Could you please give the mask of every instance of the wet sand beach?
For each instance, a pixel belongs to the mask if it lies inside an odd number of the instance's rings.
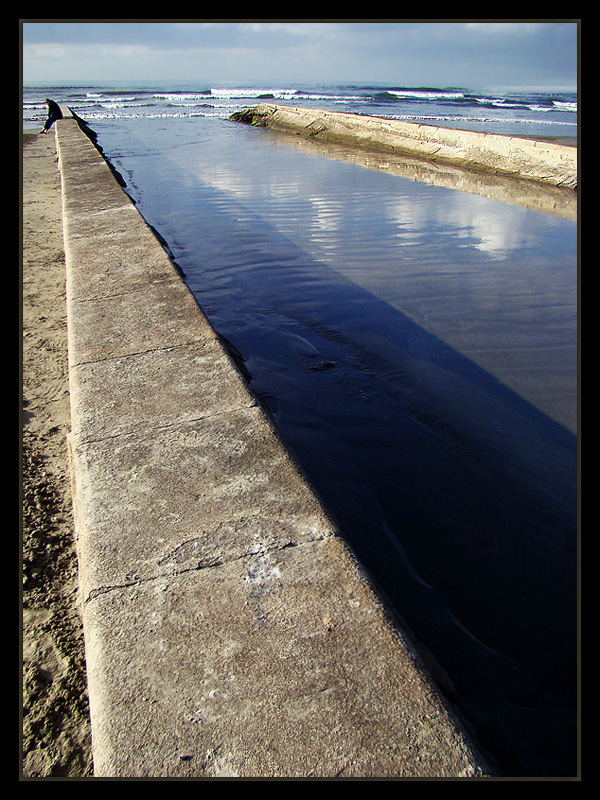
[[[23,776],[27,778],[92,776],[92,762],[82,627],[78,605],[78,583],[66,438],[70,425],[67,361],[67,339],[60,180],[56,160],[54,132],[48,135],[23,134],[22,353],[23,375],[23,461],[22,482],[23,587],[22,598],[23,620]]]

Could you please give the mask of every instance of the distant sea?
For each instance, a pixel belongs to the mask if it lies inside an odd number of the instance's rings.
[[[522,89],[488,89],[480,91],[459,87],[426,87],[337,85],[249,86],[228,87],[186,83],[141,86],[134,83],[115,85],[73,85],[25,87],[23,91],[23,127],[36,128],[45,117],[44,98],[48,96],[58,102],[65,103],[89,122],[114,118],[137,118],[226,117],[243,108],[254,105],[264,100],[301,106],[377,116],[413,122],[514,135],[573,137],[577,135],[577,96],[576,92]]]

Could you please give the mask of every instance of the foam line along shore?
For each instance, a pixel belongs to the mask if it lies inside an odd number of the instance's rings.
[[[326,109],[418,123],[523,136],[550,137],[573,141],[577,138],[578,97],[574,91],[532,91],[497,89],[478,91],[460,88],[419,88],[358,85],[246,86],[206,86],[195,83],[142,85],[121,83],[112,85],[25,87],[23,91],[23,127],[36,127],[45,115],[44,97],[50,96],[59,102],[67,103],[74,111],[89,121],[108,119],[137,119],[145,117],[195,117],[202,116],[228,118],[232,113],[260,102],[287,103],[312,109]]]

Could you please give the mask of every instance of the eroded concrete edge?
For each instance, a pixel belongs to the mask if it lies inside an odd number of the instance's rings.
[[[577,189],[577,148],[516,137],[420,124],[340,112],[335,112],[268,103],[261,103],[256,106],[234,114],[231,119],[297,134],[320,141],[327,141],[382,152],[415,157],[432,162],[444,163],[472,171],[508,176],[572,190]]]
[[[394,624],[323,506],[244,381],[237,368],[165,252],[77,120],[67,118],[56,123],[65,240],[72,433],[69,440],[89,688],[95,773],[99,777],[468,777],[492,775],[489,766],[434,685],[403,632]]]

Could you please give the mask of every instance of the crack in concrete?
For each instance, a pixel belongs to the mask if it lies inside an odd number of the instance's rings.
[[[278,552],[293,547],[298,547],[309,544],[313,544],[313,541],[302,542],[294,541],[286,541],[279,545],[273,545],[258,552],[254,551],[245,551],[236,556],[216,558],[209,562],[200,562],[194,566],[176,568],[170,567],[166,570],[150,576],[135,578],[117,584],[102,586],[90,590],[83,600],[84,605],[103,595],[120,590],[155,582],[168,578],[176,578],[189,573],[200,572],[259,556],[264,558],[268,554]],[[326,534],[314,541],[321,541],[331,537],[335,534]],[[166,557],[160,560],[164,563],[169,558]],[[182,543],[177,549],[186,543]]]
[[[120,359],[131,358],[142,356],[154,353],[169,352],[196,345],[203,345],[218,342],[216,335],[215,337],[194,339],[173,345],[160,347],[151,347],[144,350],[138,350],[126,353],[112,354],[102,357],[87,360],[75,361],[70,364],[70,368],[99,364]]]
[[[71,431],[70,435],[74,438],[78,439],[78,443],[82,445],[95,444],[120,438],[129,438],[137,436],[142,432],[147,433],[151,431],[160,433],[189,426],[194,423],[235,413],[244,410],[257,407],[261,407],[259,402],[250,397],[247,404],[236,405],[223,410],[214,410],[197,416],[189,417],[182,421],[161,424],[150,422],[140,422],[137,428],[131,428],[118,431],[101,436],[87,438],[83,432]]]
[[[168,285],[173,283],[174,277],[170,275],[154,276],[147,283],[132,287],[122,291],[105,292],[87,295],[83,297],[72,297],[70,301],[74,304],[82,304],[122,298],[130,298],[132,294],[138,293],[142,294],[147,293],[148,286],[149,284],[154,286],[164,284]],[[114,264],[115,267],[123,269],[128,265],[122,263]],[[105,276],[109,274],[109,267],[104,272]]]

